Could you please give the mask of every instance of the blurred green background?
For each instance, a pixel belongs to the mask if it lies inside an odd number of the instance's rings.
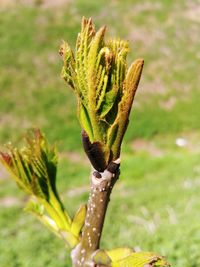
[[[76,115],[76,101],[72,92],[60,78],[61,63],[58,53],[59,46],[64,38],[74,47],[82,16],[92,17],[97,27],[104,24],[108,25],[107,36],[124,38],[130,41],[129,63],[138,56],[145,59],[145,67],[134,105],[129,126],[122,149],[122,157],[121,178],[114,189],[105,224],[102,247],[111,248],[127,245],[139,250],[150,250],[166,256],[173,267],[200,267],[200,196],[199,192],[200,186],[200,91],[199,87],[200,81],[200,37],[199,33],[200,23],[200,2],[196,0],[187,1],[181,0],[174,1],[166,0],[112,0],[108,1],[62,0],[28,0],[24,1],[10,0],[0,0],[0,146],[11,140],[19,146],[27,129],[33,126],[40,127],[52,143],[57,142],[60,154],[58,178],[58,187],[65,204],[72,216],[82,202],[86,202],[88,195],[88,178],[90,167],[81,147],[80,130]],[[0,267],[64,267],[71,266],[68,252],[61,241],[53,237],[36,219],[22,211],[27,199],[5,172],[0,167]]]

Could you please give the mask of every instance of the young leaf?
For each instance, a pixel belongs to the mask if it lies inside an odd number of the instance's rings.
[[[72,222],[71,227],[71,231],[75,236],[79,237],[79,235],[84,224],[87,210],[87,206],[86,205],[82,205],[78,210],[75,215]]]
[[[129,116],[134,98],[140,79],[143,68],[144,62],[144,60],[140,59],[138,59],[131,65],[126,75],[126,77],[124,83],[123,93],[122,98],[119,104],[118,114],[114,123],[119,125],[117,133],[115,140],[112,145],[112,150],[115,158],[119,156],[120,147],[129,122]],[[112,132],[109,133],[112,134]]]
[[[0,160],[12,176],[21,189],[31,196],[35,196],[36,202],[31,201],[26,209],[35,214],[41,221],[55,232],[59,229],[59,231],[70,231],[71,227],[71,219],[64,207],[57,192],[56,185],[57,159],[57,152],[54,146],[50,147],[45,138],[39,130],[35,129],[26,137],[27,145],[22,149],[13,148],[10,144],[8,147],[8,153],[0,152]],[[78,242],[77,236],[73,238]]]
[[[140,78],[143,64],[143,60],[136,60],[128,70],[126,59],[129,49],[128,42],[120,39],[105,41],[105,35],[106,27],[102,27],[96,32],[91,19],[83,18],[81,27],[81,31],[77,38],[75,55],[73,56],[72,50],[66,45],[61,46],[62,55],[64,62],[64,68],[62,71],[62,75],[65,80],[74,90],[78,98],[78,117],[83,131],[87,133],[90,143],[99,143],[103,146],[105,166],[103,172],[109,164],[120,156],[120,149],[123,137],[127,128],[129,115],[134,97]],[[91,163],[96,162],[90,158]],[[94,168],[96,167],[92,164]]]
[[[129,248],[118,248],[111,250],[107,250],[106,252],[112,261],[113,262],[114,262],[118,261],[132,254],[133,253],[133,249]]]
[[[24,210],[30,212],[36,216],[47,228],[57,236],[61,238],[60,234],[59,233],[59,229],[55,221],[44,213],[45,211],[45,210],[44,206],[37,201],[37,199],[31,199],[27,204]]]
[[[170,266],[165,260],[163,257],[158,256],[153,253],[149,252],[133,252],[133,253],[123,259],[121,259],[117,261],[112,262],[111,266],[114,267],[148,267],[166,267]]]
[[[93,130],[92,127],[88,112],[86,108],[85,108],[83,104],[80,103],[78,113],[79,111],[79,119],[83,129],[85,129],[85,131],[90,138],[90,141],[93,142],[94,140]]]
[[[13,148],[10,144],[8,147],[9,152],[5,153],[1,152],[0,156],[0,160],[13,177],[19,186],[27,193],[44,199],[50,202],[50,195],[53,194],[57,200],[62,205],[59,199],[56,188],[56,182],[57,160],[57,153],[54,147],[50,147],[41,132],[37,129],[34,129],[26,138],[27,144],[28,145],[21,149]]]
[[[100,250],[95,251],[92,256],[92,258],[97,265],[99,264],[100,265],[110,266],[111,264],[111,260],[106,251],[104,250],[98,249]]]
[[[118,92],[118,89],[115,85],[112,90],[108,91],[104,96],[103,102],[99,104],[101,104],[100,118],[103,119],[108,113],[112,108],[115,102]]]
[[[72,232],[68,231],[61,231],[60,229],[59,233],[64,241],[66,242],[68,246],[72,249],[78,244],[79,240],[76,236],[74,236]]]

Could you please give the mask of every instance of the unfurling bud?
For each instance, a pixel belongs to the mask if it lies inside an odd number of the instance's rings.
[[[119,157],[121,144],[126,130],[134,96],[138,86],[142,71],[144,62],[142,59],[136,60],[128,69],[126,61],[127,54],[129,50],[128,42],[123,40],[113,40],[105,41],[105,37],[106,26],[102,27],[96,32],[91,19],[83,18],[81,31],[77,39],[75,55],[67,43],[63,43],[60,49],[60,53],[63,59],[64,63],[62,71],[62,76],[67,83],[72,87],[76,94],[78,99],[78,116],[83,132],[83,144],[86,152],[94,168],[100,171],[104,170],[110,163]]]

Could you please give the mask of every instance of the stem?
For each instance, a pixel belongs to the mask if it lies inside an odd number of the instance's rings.
[[[110,198],[110,195],[113,187],[119,176],[119,159],[115,162],[110,163],[107,169],[102,173],[97,172],[96,170],[92,173],[91,178],[91,186],[90,193],[88,201],[88,206],[86,219],[85,224],[83,231],[81,240],[77,247],[73,250],[71,255],[73,264],[74,267],[86,267],[93,266],[93,262],[91,257],[93,252],[100,248],[99,247],[105,216]]]

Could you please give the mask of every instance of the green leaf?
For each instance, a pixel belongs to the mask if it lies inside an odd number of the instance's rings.
[[[170,266],[165,260],[163,257],[158,256],[153,253],[149,252],[133,252],[133,253],[126,257],[117,261],[112,262],[111,266],[114,267],[145,267],[143,266],[154,267],[165,267]]]
[[[133,249],[129,248],[118,248],[111,250],[107,250],[106,252],[112,261],[113,262],[114,262],[118,261],[132,254],[133,253]]]
[[[39,202],[35,199],[33,199],[31,198],[26,205],[27,206],[23,209],[26,211],[36,214],[38,216],[43,216],[44,214],[44,207],[41,203],[40,205]]]
[[[138,59],[131,65],[127,73],[123,88],[123,95],[118,107],[118,113],[114,123],[119,125],[117,133],[116,138],[112,145],[112,149],[114,157],[117,157],[119,154],[121,144],[128,125],[129,120],[129,116],[134,98],[140,79],[144,63],[143,59]]]
[[[63,59],[64,65],[62,69],[61,76],[72,88],[73,89],[75,90],[76,85],[77,81],[76,82],[75,65],[75,61],[73,52],[68,44],[69,43],[64,42],[63,43],[60,48],[59,52]]]
[[[87,210],[87,206],[86,205],[82,205],[78,210],[75,215],[72,222],[71,227],[71,231],[75,236],[79,237],[79,235],[81,231],[83,226],[84,226],[86,215]]]
[[[111,260],[106,251],[104,250],[98,249],[100,250],[95,251],[92,256],[92,259],[96,262],[94,263],[107,266],[109,265],[110,267],[111,261]]]
[[[100,87],[96,89],[99,89],[99,93],[98,91],[96,95],[97,103],[96,110],[99,110],[100,106],[101,108],[102,102],[106,101],[105,100],[106,90],[107,89],[108,77],[109,76],[105,75],[104,70],[106,69],[103,69],[101,79],[99,82],[98,87]]]
[[[57,157],[57,153],[55,147],[50,147],[42,134],[38,129],[34,129],[36,130],[31,131],[27,137],[26,136],[27,145],[21,149],[13,148],[10,144],[8,147],[9,152],[5,153],[1,152],[0,159],[3,164],[23,190],[30,195],[34,195],[47,200],[50,201],[50,196],[52,192],[60,203],[56,188]]]
[[[87,75],[88,67],[88,58],[89,48],[91,44],[91,42],[95,34],[95,30],[91,19],[87,19],[83,17],[82,21],[81,30],[80,34],[78,34],[76,45],[76,50],[75,54],[76,56],[75,60],[76,68],[75,66],[76,71],[76,75],[77,85],[75,89],[78,93],[78,94],[81,99],[81,101],[83,101],[87,102],[88,100],[88,79]]]
[[[31,198],[28,202],[24,210],[28,212],[30,212],[40,220],[47,228],[57,236],[60,238],[62,238],[61,237],[59,233],[59,229],[55,221],[51,218],[45,214],[45,209],[44,205],[40,204],[37,199],[33,198]]]
[[[113,124],[111,127],[110,127],[108,131],[107,142],[109,147],[112,147],[114,142],[115,142],[116,138],[117,138],[117,134],[119,126],[118,123]]]
[[[144,60],[142,59],[136,59],[129,68],[125,79],[125,85],[124,100],[122,99],[124,102],[128,102],[131,109],[133,99],[139,83],[143,68],[144,64]]]
[[[82,127],[85,131],[89,137],[89,138],[92,143],[94,139],[93,135],[93,131],[91,122],[86,108],[85,108],[83,104],[80,103],[79,108],[79,119]]]
[[[122,267],[169,267],[170,265],[166,262],[165,258],[154,254],[155,253],[147,252],[135,252],[130,248],[116,248],[118,249],[108,250],[109,251],[102,250],[98,250],[93,253],[92,258],[96,264],[103,265],[101,266]]]
[[[104,146],[105,156],[106,167],[112,161],[119,157],[121,145],[127,127],[132,104],[142,71],[143,63],[141,59],[135,61],[128,70],[126,58],[129,50],[129,45],[127,41],[118,39],[105,40],[106,26],[101,27],[96,33],[94,25],[91,19],[82,18],[81,31],[77,38],[75,56],[69,47],[65,44],[63,56],[64,60],[64,68],[61,74],[68,84],[73,87],[78,97],[78,116],[82,128],[88,135],[91,143],[98,142]]]
[[[74,248],[78,243],[79,241],[76,236],[74,236],[72,232],[68,231],[59,231],[59,233],[64,241],[67,243],[70,248]]]
[[[115,85],[112,90],[108,91],[105,95],[102,101],[104,102],[100,103],[101,105],[100,117],[101,119],[105,117],[112,108],[115,102],[118,92],[118,89]]]
[[[105,27],[101,27],[95,35],[91,42],[90,47],[90,49],[88,55],[88,62],[87,60],[88,66],[88,83],[89,91],[93,89],[92,88],[94,85],[95,77],[92,76],[96,74],[96,64],[99,52],[103,46],[105,31],[106,31],[106,27],[104,26]],[[91,93],[93,92],[89,92],[89,94]],[[90,83],[91,81],[91,85]],[[94,91],[93,93],[95,93]]]
[[[107,44],[111,51],[112,51],[113,56],[112,65],[111,63],[112,84],[116,86],[122,94],[123,81],[124,82],[127,66],[126,60],[127,54],[129,50],[129,45],[127,41],[123,40],[113,40],[111,39]]]
[[[64,207],[58,195],[56,187],[57,158],[57,152],[54,146],[49,146],[43,134],[37,129],[30,132],[26,138],[27,144],[24,148],[20,149],[14,148],[10,145],[8,147],[8,153],[2,152],[0,154],[0,160],[10,173],[21,189],[32,197],[35,196],[35,201],[31,201],[27,207],[26,210],[30,211],[36,215],[40,221],[41,221],[54,232],[59,235],[58,231],[70,231],[71,227],[71,219]],[[67,240],[68,244],[73,244],[79,240],[71,233],[66,236],[74,236]],[[69,241],[73,238],[73,242]]]
[[[68,231],[62,227],[62,223],[59,217],[56,217],[60,215],[58,214],[55,215],[56,211],[52,208],[49,209],[45,204],[41,204],[37,198],[31,198],[25,208],[25,211],[31,212],[33,214],[52,232],[58,237],[65,241],[65,242],[70,248],[74,248],[77,244],[79,240],[72,232]],[[44,212],[48,212],[51,217],[50,217]]]

